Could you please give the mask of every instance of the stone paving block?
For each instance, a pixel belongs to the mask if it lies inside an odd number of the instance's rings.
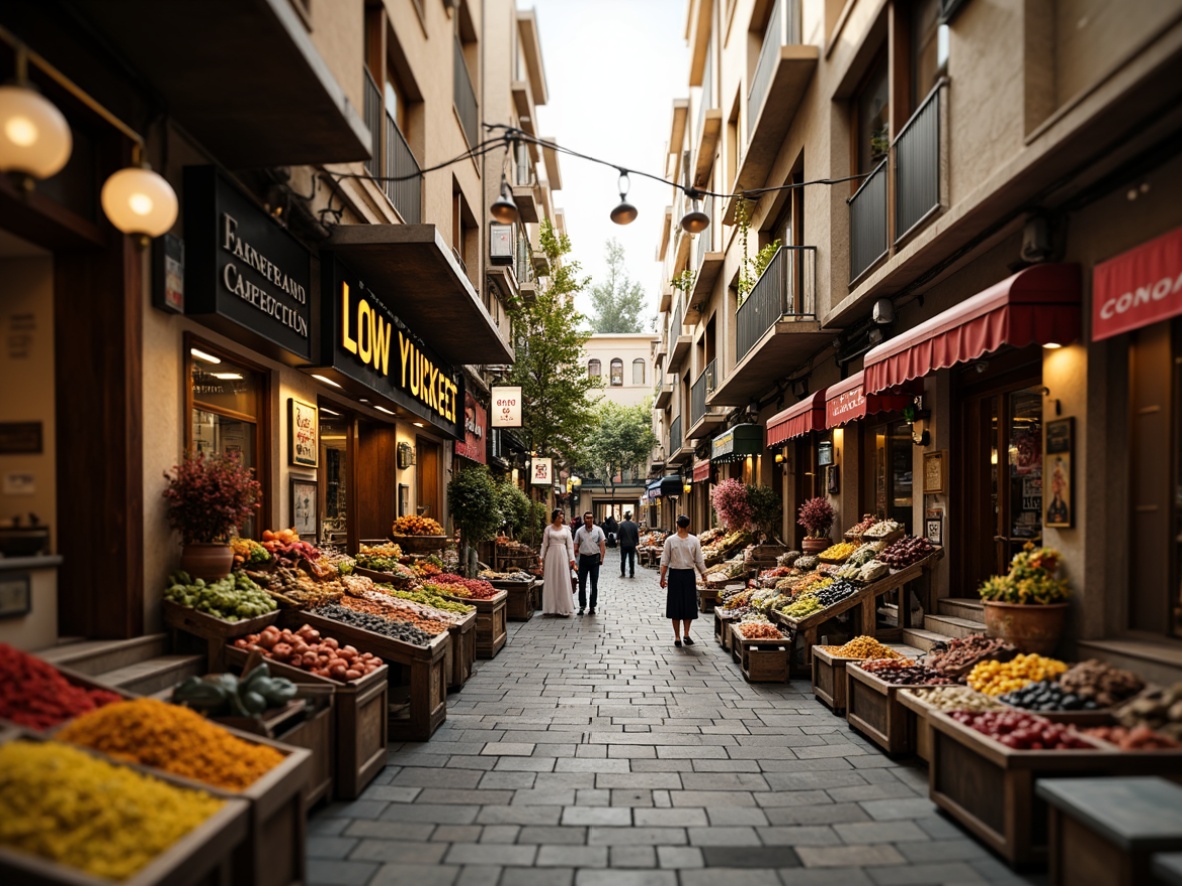
[[[889,844],[855,846],[851,845],[828,847],[800,847],[796,851],[805,867],[836,867],[905,864],[905,859]]]
[[[703,870],[697,870],[682,872],[680,879],[682,886],[716,886],[723,882],[728,886],[780,886],[781,881],[775,870],[748,870],[732,867],[709,867]]]
[[[630,773],[601,773],[596,775],[595,787],[610,789],[680,789],[682,785],[681,776],[675,772],[632,772]]]
[[[880,821],[918,818],[931,815],[933,805],[930,800],[920,798],[910,799],[870,800],[859,803],[872,818]]]
[[[477,825],[439,825],[430,837],[430,842],[441,843],[474,843],[479,841],[484,827]]]
[[[847,771],[807,771],[766,773],[765,779],[770,789],[779,791],[818,790],[828,790],[853,786],[867,786],[864,776],[856,771]]]
[[[381,816],[381,821],[400,822],[428,822],[436,824],[471,824],[482,807],[474,805],[431,805],[417,804],[400,804],[390,805]]]
[[[494,771],[518,771],[541,772],[550,772],[554,770],[557,758],[517,757],[500,757],[496,763]]]
[[[931,837],[911,821],[895,821],[848,823],[835,824],[833,828],[844,842],[851,844],[890,843],[911,842],[930,842]]]
[[[653,790],[610,790],[610,805],[618,807],[654,807]]]
[[[431,865],[442,861],[449,847],[445,844],[415,843],[376,839],[362,839],[351,855],[351,860]]]
[[[671,871],[645,870],[577,870],[574,886],[678,886],[677,874]]]
[[[518,825],[484,825],[478,842],[483,843],[511,844],[516,842],[522,827]]]
[[[341,834],[350,824],[352,820],[344,817],[332,818],[321,815],[309,821],[307,830],[309,836],[336,836]]]
[[[766,869],[769,874],[775,869],[799,867],[800,863],[796,853],[786,846],[755,847],[747,846],[717,845],[703,847],[702,852],[705,866],[709,868],[723,868]],[[727,879],[728,884],[733,881]]]
[[[682,870],[703,867],[704,865],[701,849],[697,847],[667,846],[656,846],[659,867],[666,869],[678,869]]]
[[[392,784],[396,786],[424,788],[476,788],[482,778],[481,772],[458,769],[441,771],[434,768],[429,769],[413,766],[404,768],[394,780]]]
[[[574,805],[576,792],[574,789],[535,788],[519,790],[513,793],[511,804],[517,806],[533,805],[562,806]],[[481,800],[485,792],[481,792]]]
[[[307,865],[308,883],[331,884],[338,886],[365,886],[379,869],[379,864],[348,861],[309,859]]]
[[[696,759],[692,761],[693,773],[716,773],[739,772],[757,773],[761,771],[757,760],[707,759]]]
[[[939,840],[957,839],[966,837],[967,833],[950,820],[933,814],[928,817],[915,819],[915,824],[934,839]]]
[[[762,774],[738,772],[730,773],[695,773],[684,773],[681,779],[685,790],[714,791],[744,790],[755,791],[766,791],[770,789],[768,783]]]
[[[532,789],[539,774],[531,772],[490,771],[484,774],[479,783],[479,787],[482,791],[487,789],[500,790]]]
[[[669,793],[674,807],[710,807],[715,808],[725,806],[756,806],[756,800],[750,791],[732,791],[726,792],[720,791],[682,790]]]
[[[705,809],[683,808],[653,809],[638,808],[633,810],[633,818],[636,826],[701,827],[706,827],[709,823]]]
[[[555,825],[559,823],[563,807],[557,806],[517,806],[498,805],[482,807],[476,819],[477,823],[482,824],[550,825]]]
[[[769,824],[768,818],[763,810],[755,807],[708,807],[706,811],[711,825],[718,826],[765,826]]]
[[[365,837],[409,842],[418,841],[426,841],[438,826],[436,824],[419,822],[398,822],[357,820],[349,823],[344,835],[350,837]]]
[[[781,877],[785,886],[875,886],[866,873],[859,868],[846,868],[790,869],[781,871]]]
[[[561,824],[565,826],[590,826],[594,825],[613,826],[630,826],[633,821],[633,812],[631,808],[619,807],[568,807],[562,810]]]
[[[481,755],[500,756],[528,757],[532,755],[536,745],[529,742],[508,742],[492,741],[484,745],[480,752]]]
[[[450,804],[463,805],[479,802],[483,804],[498,805],[509,804],[515,795],[515,791],[505,790],[452,789],[424,789],[421,798],[422,803],[427,804],[450,805]]]
[[[916,796],[914,790],[901,782],[895,782],[890,784],[869,784],[865,785],[830,789],[826,792],[836,802],[907,798],[912,798]]]
[[[810,846],[830,846],[841,845],[842,841],[831,827],[824,825],[778,825],[766,827],[756,828],[761,840],[767,845]]]
[[[971,839],[963,838],[962,839],[901,843],[897,848],[909,861],[917,863],[926,863],[960,861],[969,861],[986,857],[989,853],[982,845]]]
[[[655,848],[651,846],[612,846],[610,850],[610,867],[615,869],[622,868],[653,868],[657,866],[657,860]]]
[[[941,886],[941,884],[983,884],[988,882],[969,866],[961,861],[943,864],[910,865],[894,867],[869,867],[865,870],[873,882],[879,886]]]
[[[576,827],[557,825],[544,826],[536,825],[522,827],[515,842],[522,844],[585,845],[587,838],[587,827]]]
[[[524,868],[510,867],[504,869],[499,886],[571,886],[574,880],[574,870],[570,868],[562,869],[549,867],[545,868]]]
[[[445,861],[450,864],[475,864],[509,866],[529,866],[534,864],[538,851],[536,846],[522,845],[458,843],[451,845],[447,852]]]
[[[597,847],[582,845],[546,845],[539,848],[536,863],[537,867],[569,867],[577,869],[608,867],[609,857],[607,847]]]
[[[332,859],[342,859],[347,858],[349,854],[358,843],[358,839],[330,836],[309,836],[307,840],[307,853],[309,858]]]
[[[360,799],[387,802],[410,803],[415,801],[423,788],[417,787],[410,787],[390,785],[370,785],[362,795]]]
[[[454,886],[459,876],[461,870],[458,866],[446,865],[388,864],[382,866],[370,881],[369,886],[402,886],[411,882],[417,886]]]
[[[631,845],[683,845],[687,843],[687,836],[684,828],[654,827],[635,827],[631,828],[615,827],[598,827],[592,826],[587,839],[590,845],[616,846]]]
[[[486,757],[471,755],[454,755],[449,757],[446,766],[449,769],[463,769],[488,771],[494,769],[499,758],[495,757]]]
[[[713,826],[711,827],[691,827],[687,829],[688,838],[691,845],[703,847],[713,846],[750,847],[763,845],[754,827],[746,826]]]
[[[390,804],[384,801],[368,800],[358,800],[350,803],[340,804],[333,804],[324,811],[329,816],[356,819],[366,819],[373,820],[379,818]]]
[[[454,886],[498,886],[501,880],[503,869],[498,866],[486,865],[467,865],[462,868]]]
[[[774,825],[793,825],[826,824],[869,821],[870,817],[859,804],[848,803],[813,806],[785,806],[766,809],[767,820]]]
[[[798,791],[783,791],[759,792],[754,794],[755,801],[762,807],[767,808],[781,807],[786,805],[811,807],[824,805],[833,802],[827,792],[819,790],[802,790]]]

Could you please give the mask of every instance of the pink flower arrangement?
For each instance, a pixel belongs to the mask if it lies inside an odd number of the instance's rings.
[[[727,479],[715,486],[712,496],[712,504],[724,525],[731,531],[745,530],[750,526],[753,515],[745,484],[735,479]]]
[[[823,537],[827,535],[835,520],[835,511],[826,499],[822,497],[815,497],[804,502],[800,507],[798,513],[798,524],[806,528],[811,537]]]
[[[254,478],[252,469],[246,467],[238,460],[218,455],[207,457],[203,454],[185,456],[185,460],[163,476],[169,481],[163,495],[167,503],[167,519],[171,528],[180,532],[184,543],[214,543],[228,540],[229,536],[252,515],[259,506],[261,486]]]

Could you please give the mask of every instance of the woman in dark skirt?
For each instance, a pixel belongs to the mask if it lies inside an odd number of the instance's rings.
[[[690,635],[690,623],[698,617],[696,591],[695,570],[705,577],[706,568],[699,539],[687,531],[690,524],[688,516],[682,515],[677,518],[677,533],[666,537],[660,563],[660,586],[667,589],[666,616],[672,620],[676,648],[682,646],[682,632],[686,646],[695,644]]]

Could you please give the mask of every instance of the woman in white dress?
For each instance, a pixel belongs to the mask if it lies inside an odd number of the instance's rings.
[[[571,579],[571,571],[575,568],[574,549],[570,529],[564,525],[564,514],[559,508],[552,512],[552,523],[545,528],[539,559],[544,571],[542,605],[543,615],[571,617],[573,610]]]

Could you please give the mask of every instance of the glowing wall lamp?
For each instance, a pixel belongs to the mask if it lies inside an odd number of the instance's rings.
[[[146,245],[150,239],[166,233],[174,225],[178,211],[178,203],[176,195],[170,184],[145,163],[116,171],[108,178],[101,191],[101,200],[104,212],[113,225],[123,233],[137,237],[141,245]],[[141,154],[141,150],[137,145],[136,154]]]
[[[0,87],[0,172],[14,173],[25,176],[25,188],[32,189],[34,179],[47,179],[59,172],[68,162],[72,149],[72,135],[66,120],[59,110],[28,82],[27,73],[28,53],[24,46],[18,46],[16,52],[16,82]]]

